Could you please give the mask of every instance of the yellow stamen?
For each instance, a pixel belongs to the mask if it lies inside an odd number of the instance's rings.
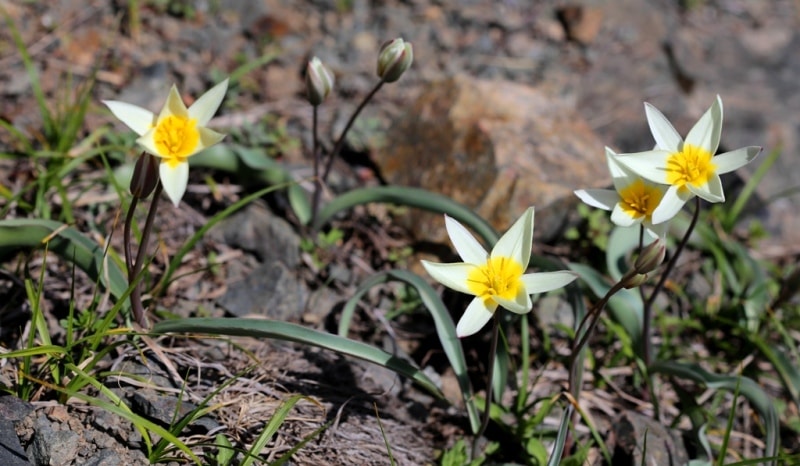
[[[619,192],[621,200],[620,204],[624,212],[634,219],[642,217],[650,218],[653,212],[658,206],[662,197],[662,192],[657,188],[651,185],[645,183],[640,179],[638,179]]]
[[[178,116],[170,115],[159,121],[154,133],[154,141],[159,153],[158,155],[165,158],[167,163],[172,167],[184,162],[186,158],[194,153],[200,141],[200,134],[197,128],[196,120]]]
[[[681,151],[671,154],[667,162],[666,173],[667,183],[677,186],[682,190],[688,189],[684,185],[701,186],[706,184],[715,173],[716,167],[712,162],[712,154],[705,149],[687,144],[684,145]]]
[[[520,279],[523,273],[522,265],[513,259],[506,257],[492,257],[487,261],[485,265],[478,267],[471,272],[467,279],[469,289],[478,297],[486,301],[492,301],[492,297],[496,296],[509,300],[514,300],[523,284]]]

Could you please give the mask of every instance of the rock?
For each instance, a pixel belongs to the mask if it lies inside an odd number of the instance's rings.
[[[293,271],[288,269],[282,262],[272,262],[261,265],[246,276],[243,280],[231,283],[225,295],[219,300],[219,304],[232,314],[236,316],[245,316],[249,314],[263,315],[275,320],[287,320],[301,317],[309,291],[305,284],[301,281]]]
[[[300,264],[300,238],[288,222],[274,215],[265,207],[259,204],[253,204],[223,222],[209,233],[211,237],[230,246],[254,253],[261,262],[255,269],[241,274],[242,278],[231,282],[226,293],[219,299],[219,304],[234,316],[241,316],[252,314],[264,315],[277,320],[300,319],[309,293],[307,286],[295,273],[295,268]]]
[[[54,430],[53,426],[46,416],[40,415],[36,420],[36,430],[31,443],[28,448],[27,452],[33,463],[39,465],[66,465],[71,463],[77,456],[78,443],[80,437],[77,433],[67,430]]]
[[[254,253],[262,263],[268,263],[279,261],[290,267],[296,267],[300,262],[300,238],[289,223],[285,220],[275,215],[261,203],[256,202],[249,205],[210,230],[208,234],[210,238],[224,243],[230,246]]]
[[[557,9],[558,17],[564,26],[566,36],[570,39],[584,45],[591,44],[599,32],[603,21],[603,11],[599,8],[580,5],[566,5]]]
[[[503,81],[487,81],[461,76],[429,85],[401,119],[389,130],[387,149],[376,156],[376,164],[388,183],[427,189],[450,197],[472,208],[500,231],[505,230],[530,205],[536,206],[536,238],[546,240],[553,239],[565,226],[567,214],[577,202],[573,189],[610,186],[603,153],[603,145],[568,99],[555,97],[534,88]],[[404,220],[418,239],[440,242],[446,237],[441,216],[415,213]]]
[[[680,435],[667,429],[660,423],[648,417],[633,411],[626,411],[620,415],[613,425],[613,437],[608,448],[614,452],[612,463],[616,465],[634,465],[651,464],[656,465],[687,464],[689,460],[688,454]],[[646,455],[642,455],[646,450]]]
[[[0,464],[7,466],[27,466],[31,464],[25,451],[21,445],[14,426],[14,422],[5,419],[0,421]]]

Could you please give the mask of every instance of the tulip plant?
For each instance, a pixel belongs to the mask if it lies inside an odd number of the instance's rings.
[[[459,389],[472,440],[471,454],[453,457],[443,454],[442,464],[477,464],[494,460],[480,441],[492,419],[512,434],[524,437],[527,464],[560,465],[574,450],[579,415],[593,433],[594,428],[581,404],[587,351],[595,341],[600,322],[620,321],[613,299],[627,298],[633,313],[641,310],[641,327],[621,325],[629,340],[641,340],[641,352],[634,356],[644,398],[652,401],[655,418],[659,416],[656,374],[702,383],[713,389],[728,389],[746,398],[756,409],[765,429],[764,461],[774,463],[779,452],[779,424],[774,405],[757,383],[746,377],[714,374],[699,366],[663,360],[654,346],[653,310],[693,232],[709,233],[698,221],[703,200],[716,205],[726,200],[720,177],[753,161],[762,149],[753,145],[717,155],[722,136],[723,102],[718,95],[684,139],[657,108],[645,103],[645,113],[656,147],[638,153],[620,153],[606,146],[604,160],[612,181],[610,189],[577,189],[574,195],[591,207],[606,210],[625,243],[613,264],[624,263],[610,281],[586,264],[564,262],[532,253],[535,207],[527,207],[502,236],[472,209],[437,193],[400,186],[363,187],[326,200],[322,195],[333,163],[357,117],[384,84],[397,82],[412,67],[413,45],[398,37],[377,48],[376,82],[351,115],[338,138],[326,145],[319,140],[318,111],[335,98],[336,73],[315,56],[305,66],[306,97],[311,109],[313,186],[305,199],[311,206],[307,218],[297,218],[302,235],[315,235],[341,212],[358,205],[379,202],[403,205],[443,214],[446,231],[461,262],[443,263],[421,258],[421,275],[404,268],[379,271],[355,289],[341,311],[338,334],[266,319],[202,318],[170,319],[150,325],[140,289],[149,240],[162,190],[176,209],[180,207],[189,179],[189,161],[203,157],[202,151],[225,148],[225,135],[208,127],[236,77],[220,81],[187,107],[176,86],[172,86],[158,114],[129,103],[112,100],[103,101],[109,111],[134,133],[140,151],[130,184],[130,200],[124,225],[124,253],[127,275],[106,259],[104,249],[74,230],[53,221],[31,223],[24,218],[0,221],[0,246],[8,250],[7,237],[19,237],[12,246],[35,247],[43,243],[84,270],[116,299],[115,312],[128,308],[144,339],[149,334],[190,332],[280,339],[311,345],[378,364],[404,376],[437,397],[446,398],[441,388],[414,362],[348,337],[348,329],[359,300],[373,287],[397,280],[414,289],[432,322]],[[103,339],[123,332],[110,330],[115,314],[109,312],[98,336],[87,337],[86,364],[73,364],[65,355],[79,354],[73,347],[62,350],[51,343],[39,308],[35,306],[33,324],[44,349],[36,349],[37,339],[30,336],[27,349],[0,354],[0,359],[22,358],[24,388],[16,391],[22,396],[33,392],[32,357],[52,350],[53,384],[67,400],[73,396],[136,420],[140,432],[157,432],[163,441],[156,445],[148,444],[151,460],[165,457],[163,442],[173,442],[188,458],[200,464],[198,456],[175,437],[186,424],[174,432],[130,414],[110,390],[101,390],[113,403],[79,393],[89,383],[84,368],[93,367],[110,350],[129,342],[120,340],[104,349]],[[527,399],[531,354],[529,315],[539,312],[539,299],[549,292],[570,304],[575,318],[562,354],[568,374],[564,390],[534,401]],[[482,411],[473,387],[464,345],[486,337],[490,342]],[[133,250],[134,213],[138,204],[153,195],[135,256]],[[511,357],[505,332],[514,332],[521,342],[520,378],[512,385]],[[441,298],[442,286],[469,297],[464,309],[449,309]],[[255,462],[277,426],[271,426],[251,447],[242,464]],[[800,375],[781,355],[772,357],[789,387]],[[542,419],[552,411],[561,413],[558,429],[545,431],[529,419]],[[670,236],[681,226],[683,206],[694,199],[694,205],[688,225],[674,242]],[[267,191],[250,194],[214,219],[219,220]],[[516,387],[514,406],[503,406],[509,386]],[[207,229],[206,225],[176,255],[179,259]],[[788,292],[773,300],[773,309],[791,299]],[[513,413],[519,423],[510,428],[502,423]],[[225,436],[216,440],[218,446],[234,450]],[[219,454],[215,464],[229,464],[231,459]],[[606,447],[598,440],[598,447],[611,463]],[[615,314],[607,321],[601,320],[607,310]],[[800,401],[800,390],[796,386],[792,394]],[[539,438],[553,439],[545,448]],[[768,345],[761,341],[764,354],[770,354]],[[32,298],[39,296],[25,283]],[[491,322],[488,336],[481,332]],[[65,377],[63,367],[73,371]]]

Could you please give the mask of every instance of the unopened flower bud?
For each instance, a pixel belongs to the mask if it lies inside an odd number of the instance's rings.
[[[334,85],[334,76],[323,64],[317,57],[313,57],[309,62],[306,69],[306,78],[307,96],[308,100],[312,105],[317,106],[321,104],[327,97],[330,93]]]
[[[402,38],[398,38],[386,42],[382,45],[379,53],[377,69],[377,75],[385,82],[389,83],[397,81],[402,75],[411,65],[413,61],[413,51],[411,42],[404,42]]]
[[[622,281],[622,286],[627,289],[635,288],[641,286],[648,278],[646,274],[637,274],[633,273],[635,274],[630,274],[625,276]]]
[[[666,250],[666,245],[664,239],[658,238],[647,246],[644,249],[634,263],[634,270],[640,274],[646,274],[653,271],[664,261]]]
[[[143,152],[136,161],[130,184],[130,191],[133,196],[142,199],[148,197],[155,187],[159,179],[159,162],[157,157],[146,152]]]

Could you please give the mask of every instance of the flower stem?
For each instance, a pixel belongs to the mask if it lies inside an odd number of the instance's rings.
[[[351,116],[335,145],[327,161],[322,177],[323,184],[328,178],[334,159],[337,157],[343,146],[345,138],[357,117],[366,105],[374,96],[378,92],[385,82],[384,80],[380,80],[364,99],[362,101]]]
[[[142,303],[140,283],[137,279],[141,271],[145,252],[149,242],[149,238],[155,216],[160,195],[163,188],[159,181],[154,190],[153,197],[142,234],[142,238],[137,251],[137,255],[135,261],[132,260],[131,246],[131,227],[133,220],[133,215],[138,202],[138,197],[134,196],[131,202],[126,218],[124,229],[124,246],[126,263],[129,284],[134,286],[131,292],[130,297],[134,321],[143,328],[147,328],[147,321],[144,312],[144,307]]]
[[[311,226],[315,223],[318,211],[322,187],[322,180],[320,177],[320,172],[321,156],[318,135],[318,106],[313,104],[312,121],[312,137],[313,165],[314,191],[312,201],[312,209],[311,213],[312,217],[310,222]]]
[[[644,349],[643,354],[645,366],[649,368],[653,361],[653,353],[651,333],[652,331],[652,308],[655,300],[658,294],[664,286],[668,277],[674,268],[680,255],[682,252],[698,221],[700,208],[700,199],[695,196],[695,208],[691,222],[688,228],[667,265],[659,280],[648,299],[644,304],[643,321],[643,325]]]
[[[492,334],[489,355],[489,362],[487,374],[487,383],[485,403],[483,418],[480,427],[473,440],[471,456],[474,460],[478,455],[478,449],[480,440],[487,428],[489,423],[490,417],[491,400],[493,395],[493,376],[499,336],[499,318],[496,311],[493,317]]]

